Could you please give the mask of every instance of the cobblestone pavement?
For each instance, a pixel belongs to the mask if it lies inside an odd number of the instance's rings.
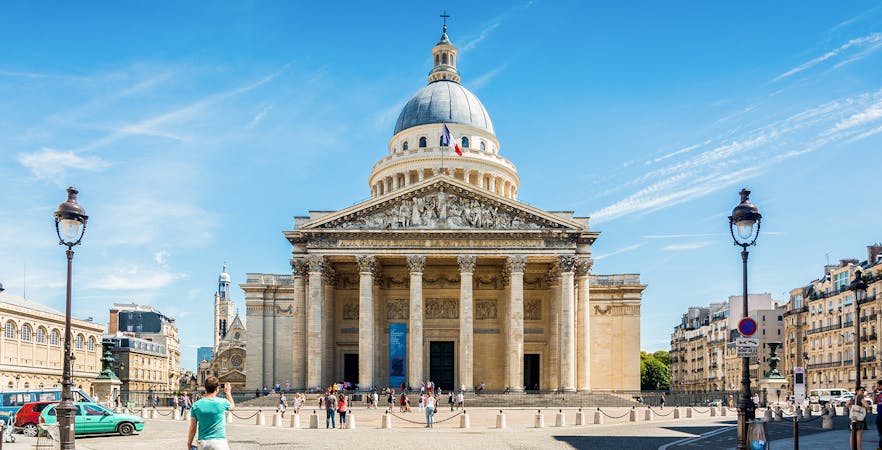
[[[653,421],[645,421],[646,408],[635,410],[636,422],[630,422],[631,408],[603,408],[603,424],[593,424],[596,410],[585,410],[588,425],[574,426],[577,409],[563,409],[567,426],[555,427],[556,409],[542,410],[545,428],[535,428],[537,409],[505,409],[507,428],[495,429],[497,409],[476,408],[468,410],[471,428],[459,429],[460,413],[442,409],[436,416],[437,426],[431,430],[424,428],[424,415],[418,412],[406,413],[393,412],[392,429],[381,429],[384,410],[366,410],[361,408],[354,411],[357,426],[355,430],[324,429],[324,411],[315,409],[320,429],[308,429],[313,409],[301,411],[301,429],[290,429],[290,413],[281,427],[271,427],[273,413],[265,414],[266,426],[255,425],[257,409],[237,410],[234,423],[226,425],[232,450],[323,448],[395,449],[400,448],[441,449],[454,448],[511,449],[556,448],[626,449],[630,450],[725,449],[734,447],[735,419],[732,415],[711,417],[707,409],[695,413],[693,418],[673,419],[670,408],[664,411],[653,409]],[[148,420],[144,431],[134,436],[94,436],[77,438],[77,448],[83,450],[150,449],[184,449],[187,427],[186,422],[164,418]],[[822,432],[819,419],[800,426],[801,448],[832,448],[830,442],[847,442],[844,418],[836,419],[835,432]],[[770,423],[771,439],[776,440],[776,449],[786,448],[782,440],[790,437],[790,422]],[[17,435],[17,443],[4,445],[3,450],[33,449],[37,439]],[[868,449],[877,436],[874,429],[865,433],[865,445]]]

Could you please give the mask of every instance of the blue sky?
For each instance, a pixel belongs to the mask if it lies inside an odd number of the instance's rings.
[[[310,209],[341,209],[369,196],[367,180],[372,164],[384,155],[400,107],[427,80],[431,47],[439,37],[441,7],[450,12],[449,35],[461,51],[458,63],[464,85],[478,94],[492,116],[503,154],[517,165],[521,178],[520,199],[540,208],[591,215],[593,228],[602,232],[594,247],[595,273],[639,273],[648,285],[643,302],[642,348],[666,349],[672,328],[686,307],[717,301],[740,292],[740,258],[728,235],[727,217],[745,186],[764,215],[763,232],[751,254],[750,291],[771,293],[776,297],[819,276],[827,258],[865,257],[865,245],[879,241],[882,117],[882,8],[871,2],[688,2],[636,4],[541,1],[503,3],[450,1],[442,6],[425,2],[343,3],[329,9],[318,2],[97,2],[82,4],[6,3],[0,9],[0,282],[12,293],[22,294],[26,270],[27,297],[63,309],[65,256],[55,240],[51,214],[72,184],[92,219],[75,264],[75,315],[105,322],[112,302],[147,302],[179,320],[185,367],[195,365],[195,347],[211,344],[211,301],[221,264],[228,260],[234,283],[242,283],[246,272],[287,273],[290,248],[280,233]],[[234,298],[243,310],[243,296],[237,288]]]

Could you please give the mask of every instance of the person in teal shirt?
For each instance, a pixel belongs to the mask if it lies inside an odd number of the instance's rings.
[[[225,428],[226,411],[232,411],[235,407],[231,394],[231,387],[229,383],[224,383],[224,394],[226,399],[217,398],[219,383],[218,377],[211,376],[205,379],[204,385],[206,394],[191,406],[191,418],[186,446],[187,450],[191,450],[198,429],[198,449],[203,450],[230,450],[229,444],[226,439]]]

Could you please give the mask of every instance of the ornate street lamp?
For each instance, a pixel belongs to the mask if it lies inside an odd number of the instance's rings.
[[[67,258],[67,273],[63,372],[62,379],[62,400],[56,408],[59,427],[61,450],[75,449],[75,436],[74,421],[77,408],[73,401],[71,389],[73,384],[71,380],[71,362],[74,358],[71,354],[71,290],[73,247],[80,244],[85,230],[88,218],[83,207],[77,203],[78,190],[70,186],[67,190],[68,197],[66,201],[60,204],[54,214],[56,229],[59,240],[59,245],[67,246],[66,254]]]
[[[858,268],[855,272],[853,281],[849,284],[849,290],[853,290],[855,297],[855,312],[854,323],[855,353],[854,357],[856,374],[855,377],[855,398],[857,398],[857,391],[861,386],[861,374],[860,370],[861,356],[861,344],[860,327],[861,323],[860,314],[861,303],[866,295],[867,284],[863,280],[861,271]],[[852,426],[851,437],[851,449],[857,449],[857,435],[856,430]]]
[[[747,275],[748,247],[755,245],[760,229],[761,216],[756,206],[751,203],[749,199],[750,191],[743,188],[740,192],[741,202],[734,208],[729,220],[730,232],[736,246],[742,247],[743,283],[742,317],[748,317],[748,292]],[[741,385],[738,407],[738,423],[737,427],[738,435],[737,450],[747,450],[747,437],[748,431],[747,422],[755,419],[755,405],[751,397],[751,384],[749,368],[749,357],[742,358]]]

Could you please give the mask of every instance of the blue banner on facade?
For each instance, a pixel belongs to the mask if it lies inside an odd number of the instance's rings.
[[[407,330],[406,323],[390,323],[389,328],[389,334],[390,338],[389,345],[390,358],[389,373],[389,385],[398,388],[402,383],[406,383],[406,361],[407,347],[406,336]]]

